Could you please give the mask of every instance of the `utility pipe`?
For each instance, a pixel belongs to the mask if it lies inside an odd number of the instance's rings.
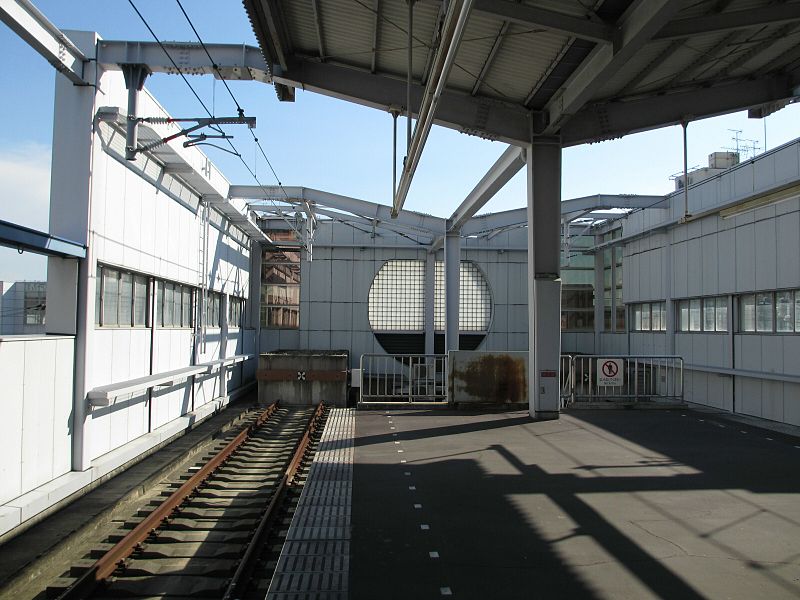
[[[394,198],[391,216],[396,217],[404,204],[417,166],[433,122],[433,118],[463,35],[468,17],[474,0],[462,0],[459,7],[459,1],[452,1],[448,8],[443,29],[442,41],[437,51],[419,111],[417,122],[405,162],[398,189]],[[458,18],[454,17],[458,11]]]

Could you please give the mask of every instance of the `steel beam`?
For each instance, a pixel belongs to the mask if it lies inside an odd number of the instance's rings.
[[[445,352],[459,349],[459,313],[460,291],[460,258],[461,246],[460,231],[452,230],[446,234],[444,248],[445,292]]]
[[[72,258],[81,259],[86,257],[86,247],[82,244],[43,232],[5,221],[0,220],[0,245],[17,249],[21,251],[26,250],[38,254],[63,258]]]
[[[377,66],[377,58],[380,35],[379,37],[380,29],[380,0],[374,0],[373,8],[374,12],[373,37],[373,43],[371,65],[371,73],[375,73]]]
[[[475,96],[479,90],[492,65],[502,43],[507,33],[511,23],[508,21],[504,21],[498,33],[487,57],[475,82],[471,91],[471,95]]]
[[[320,60],[324,62],[325,58],[324,37],[323,33],[321,15],[319,3],[319,0],[310,0],[311,2],[314,18],[318,48]]]
[[[612,27],[603,23],[546,9],[518,3],[507,0],[475,0],[475,10],[486,15],[527,26],[532,26],[550,30],[570,36],[597,42],[607,43],[612,41],[613,31]]]
[[[615,30],[615,44],[598,45],[572,75],[561,90],[545,106],[550,122],[542,133],[548,134],[557,133],[567,119],[581,109],[609,79],[615,75],[663,26],[683,6],[681,0],[641,0],[633,5],[621,18]]]
[[[441,40],[434,59],[429,79],[425,87],[417,121],[393,202],[392,217],[396,217],[403,206],[434,120],[434,116],[445,88],[446,83],[466,27],[473,0],[454,0],[449,4],[442,31]],[[409,79],[408,92],[410,97],[411,84]],[[410,102],[407,110],[411,112]]]
[[[76,85],[90,85],[84,78],[83,67],[88,58],[75,46],[75,44],[54,25],[28,0],[0,0],[0,19],[50,63],[56,69]]]
[[[227,80],[254,80],[266,83],[271,83],[270,75],[271,69],[265,62],[261,49],[243,44],[205,44],[214,59],[212,64],[200,43],[163,42],[164,46],[176,62],[183,73],[191,75],[210,75],[219,76]],[[121,64],[146,64],[153,73],[177,74],[173,65],[156,42],[140,42],[101,40],[97,48],[97,61],[105,70],[119,70]]]
[[[620,136],[679,123],[688,116],[696,119],[719,115],[758,106],[778,100],[789,99],[800,95],[800,77],[797,73],[787,74],[774,74],[755,79],[740,79],[706,87],[695,87],[680,91],[630,101],[602,103],[588,106],[575,115],[561,128],[560,132],[564,146],[569,146],[615,138]]]
[[[765,6],[755,9],[741,10],[677,20],[668,23],[655,34],[654,39],[667,39],[684,38],[692,36],[733,31],[771,25],[789,24],[800,21],[800,4],[779,4],[770,6]]]
[[[406,104],[406,85],[404,81],[387,76],[371,74],[367,71],[327,63],[323,64],[310,61],[299,61],[291,65],[288,72],[275,72],[273,82],[280,83],[369,107],[387,111]],[[495,100],[475,97],[455,91],[443,91],[434,119],[434,123],[484,138],[522,145],[529,134],[529,111],[521,106]],[[423,95],[423,87],[412,83],[412,106],[419,106]]]
[[[280,187],[276,186],[232,185],[229,191],[229,198],[259,199],[284,201],[287,195],[290,199],[306,200],[314,205],[319,205],[360,216],[370,220],[390,222],[424,234],[432,235],[443,234],[446,230],[446,221],[441,218],[410,211],[405,211],[395,219],[391,219],[391,208],[385,205],[304,187],[286,186]]]

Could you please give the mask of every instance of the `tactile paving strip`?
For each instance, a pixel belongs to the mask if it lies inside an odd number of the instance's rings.
[[[346,600],[349,592],[348,574],[349,570],[352,486],[355,418],[353,409],[332,409],[330,413],[278,562],[267,596],[267,600]]]

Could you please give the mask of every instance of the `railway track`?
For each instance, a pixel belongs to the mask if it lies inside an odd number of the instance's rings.
[[[65,600],[92,598],[159,598],[179,600],[191,598],[264,598],[297,500],[326,416],[325,407],[289,408],[272,405],[220,451],[194,467],[179,481],[172,484],[153,505],[125,523],[121,530],[72,567],[69,576],[48,589],[48,596]]]

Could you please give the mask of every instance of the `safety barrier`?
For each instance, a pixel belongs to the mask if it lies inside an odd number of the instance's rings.
[[[679,356],[590,355],[577,355],[571,356],[561,355],[561,395],[562,407],[577,403],[605,401],[620,401],[624,403],[682,403],[684,399],[684,378],[683,359]]]
[[[360,361],[361,384],[359,404],[447,404],[447,356],[434,354],[363,354]]]

